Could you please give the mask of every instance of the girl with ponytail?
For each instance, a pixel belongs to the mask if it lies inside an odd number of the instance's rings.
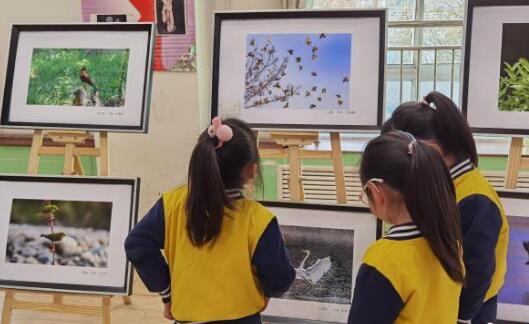
[[[364,190],[361,198],[378,218],[393,225],[385,237],[372,245],[366,253],[358,274],[348,323],[376,324],[397,323],[423,323],[454,324],[457,319],[458,299],[464,279],[461,244],[462,238],[459,223],[459,215],[455,200],[455,191],[449,172],[442,159],[435,149],[408,133],[400,132],[390,132],[371,141],[364,151],[360,169],[361,180]]]
[[[240,120],[232,119],[222,121],[217,116],[209,128],[200,135],[190,160],[187,185],[165,193],[162,197],[128,236],[125,245],[127,256],[150,291],[159,293],[165,305],[164,316],[179,323],[218,323],[261,324],[260,312],[266,307],[268,298],[280,296],[288,290],[295,277],[295,271],[290,262],[276,218],[265,208],[257,202],[244,198],[242,188],[259,174],[259,158],[256,138],[249,126]]]
[[[509,232],[508,224],[503,207],[496,192],[477,168],[478,164],[478,156],[476,146],[469,126],[454,102],[439,92],[431,92],[420,102],[410,102],[400,105],[383,127],[383,133],[395,130],[405,131],[426,142],[439,152],[450,171],[456,190],[456,200],[460,215],[459,221],[463,237],[464,262],[466,270],[466,283],[459,298],[459,323],[492,323],[496,322],[497,295],[503,284],[506,271],[506,261]]]

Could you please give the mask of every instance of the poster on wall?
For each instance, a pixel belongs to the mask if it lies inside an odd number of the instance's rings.
[[[153,24],[118,24],[13,25],[1,115],[1,126],[16,128],[71,129],[132,132],[147,132],[152,74],[151,70],[154,28]]]
[[[0,175],[0,269],[0,288],[21,288],[26,289],[105,294],[130,294],[132,270],[126,258],[123,248],[126,236],[135,223],[139,188],[139,179],[118,178],[89,178]]]
[[[509,225],[509,241],[507,257],[507,271],[504,284],[498,296],[499,307],[498,308],[498,318],[507,321],[526,322],[529,317],[529,192],[500,191],[499,193],[501,200],[506,212]]]
[[[215,14],[215,30],[212,99],[212,116],[233,117],[243,119],[255,128],[274,129],[325,129],[329,130],[378,129],[382,124],[383,104],[385,33],[385,10],[380,10],[358,11],[240,12],[234,13],[224,12]]]
[[[155,22],[157,29],[155,49],[154,71],[196,72],[196,46],[194,0],[189,0],[82,0],[82,13],[84,22],[93,22],[105,15],[126,15],[129,22]]]
[[[491,133],[511,135],[516,134],[529,134],[529,3],[525,0],[469,0],[468,4],[465,49],[465,57],[463,95],[463,109],[470,125],[477,133]]]
[[[277,217],[285,242],[290,257],[296,270],[296,278],[289,291],[280,298],[272,299],[263,315],[286,317],[311,320],[322,320],[330,322],[346,323],[353,292],[356,275],[367,247],[380,236],[381,225],[367,208],[344,206],[334,206],[303,204],[297,204],[285,202],[263,202]]]

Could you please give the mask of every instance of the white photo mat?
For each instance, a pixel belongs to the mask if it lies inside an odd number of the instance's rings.
[[[526,217],[529,225],[529,193],[516,193],[517,197],[510,197],[508,192],[499,192],[503,206],[504,206],[507,216]],[[498,319],[510,321],[525,322],[529,319],[529,304],[525,305],[520,304],[502,303],[498,300],[499,303],[498,308]],[[527,294],[529,297],[529,281],[524,284],[527,289]],[[528,268],[526,269],[529,273],[529,266],[524,264],[522,266]],[[521,250],[524,248],[520,245],[518,248]],[[529,241],[529,234],[526,240]],[[506,275],[506,280],[510,280],[509,279]]]
[[[80,288],[74,292],[105,293],[107,287],[112,292],[117,288],[123,288],[122,294],[128,293],[131,267],[129,266],[124,249],[124,242],[135,220],[136,200],[135,198],[137,187],[124,184],[112,184],[112,178],[104,178],[109,183],[86,183],[62,182],[60,177],[54,177],[58,182],[38,182],[19,180],[12,180],[4,176],[0,176],[0,216],[0,286],[18,288],[4,283],[9,282],[21,282],[35,284],[30,286],[17,287],[24,289],[47,290],[66,290],[60,288],[46,288],[52,285],[65,286],[73,285]],[[12,203],[13,199],[58,200],[112,202],[109,244],[108,249],[108,264],[106,268],[100,268],[69,266],[55,266],[36,264],[29,264],[9,263],[6,259],[6,250]],[[96,291],[83,291],[82,286],[101,287]],[[47,287],[42,289],[42,284]]]
[[[10,120],[14,122],[28,122],[69,123],[73,120],[81,120],[86,124],[139,126],[141,122],[144,80],[144,69],[138,68],[144,66],[147,56],[147,49],[144,45],[147,43],[148,33],[144,32],[133,33],[129,32],[113,32],[107,33],[93,32],[23,32],[20,35],[16,61],[11,102]],[[125,96],[125,105],[121,107],[92,107],[27,105],[26,100],[28,91],[33,50],[37,48],[108,49],[130,49]]]
[[[497,6],[483,7],[477,6],[473,8],[472,26],[470,38],[465,41],[470,43],[470,52],[468,77],[466,81],[468,88],[468,96],[466,105],[467,120],[472,128],[481,129],[486,133],[488,128],[491,133],[501,133],[501,129],[529,129],[529,112],[516,112],[500,111],[498,108],[499,86],[502,51],[502,32],[504,23],[529,23],[529,5],[523,6]]]
[[[349,210],[332,210],[282,207],[277,207],[267,206],[276,216],[280,225],[321,228],[350,230],[354,231],[354,252],[352,258],[353,262],[352,277],[351,299],[353,295],[356,277],[364,254],[367,249],[377,238],[377,220],[366,208],[364,212]],[[348,316],[350,304],[336,304],[296,300],[292,299],[279,298],[272,298],[268,306],[263,315],[325,321],[333,322],[346,323]]]
[[[312,125],[312,129],[325,128],[337,125],[336,129],[358,126],[377,127],[379,108],[383,99],[379,91],[380,49],[380,19],[375,17],[354,17],[347,18],[337,17],[335,18],[299,18],[228,20],[222,21],[220,36],[219,68],[218,89],[218,115],[225,117],[237,117],[251,124],[270,125],[262,128],[274,128],[274,125],[290,125],[294,128],[304,125]],[[322,34],[351,34],[351,56],[349,90],[349,106],[342,109],[244,109],[244,104],[247,43],[247,36],[257,34]]]

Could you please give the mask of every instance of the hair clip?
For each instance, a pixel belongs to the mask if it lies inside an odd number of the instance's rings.
[[[416,138],[415,140],[414,138],[408,145],[408,154],[412,156],[415,151],[415,145],[417,142]]]
[[[216,117],[212,119],[212,124],[208,129],[208,135],[212,138],[217,138],[219,142],[215,149],[222,147],[224,143],[230,141],[233,137],[233,131],[230,126],[221,124],[223,123],[220,117]]]
[[[434,110],[437,110],[437,108],[434,102],[428,102],[430,101],[426,100],[426,97],[424,97],[423,101],[421,102],[425,105],[429,107]]]

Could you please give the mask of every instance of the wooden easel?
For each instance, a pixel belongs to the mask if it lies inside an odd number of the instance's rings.
[[[305,199],[302,178],[302,152],[304,146],[312,144],[318,140],[319,136],[318,132],[274,132],[270,134],[272,138],[277,144],[287,148],[289,157],[289,166],[290,174],[289,179],[290,197],[292,201],[304,201]],[[341,204],[347,203],[347,199],[343,163],[340,134],[337,132],[331,132],[331,158],[333,165],[336,186],[337,202]]]
[[[529,158],[525,158],[522,156],[523,150],[523,137],[512,137],[511,142],[507,165],[505,181],[505,188],[510,189],[516,189],[518,181],[518,175],[520,170],[524,168],[529,168]]]
[[[5,289],[5,296],[1,324],[11,324],[12,310],[28,310],[48,312],[70,313],[71,314],[102,316],[102,324],[111,324],[111,300],[112,296],[65,293],[43,292],[15,289]],[[35,130],[33,137],[28,166],[28,174],[37,174],[39,164],[40,156],[51,155],[64,155],[63,175],[84,175],[85,173],[80,158],[82,156],[89,156],[99,158],[98,176],[109,176],[108,149],[108,136],[107,132],[99,132],[100,143],[98,147],[76,147],[84,143],[89,137],[89,132],[69,131],[49,131],[47,135],[55,143],[63,144],[65,146],[43,146],[44,132],[41,130]],[[66,304],[63,302],[64,296],[77,296],[102,298],[102,302],[101,306],[93,306]],[[47,295],[53,297],[53,303],[48,303],[20,301],[15,298],[15,293]],[[129,296],[122,296],[125,305],[130,305],[132,302]]]

